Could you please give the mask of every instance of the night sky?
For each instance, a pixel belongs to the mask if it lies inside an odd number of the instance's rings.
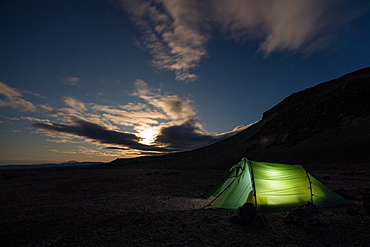
[[[69,161],[110,161],[115,159],[188,150],[214,143],[232,135],[261,119],[263,113],[291,94],[359,69],[370,66],[370,2],[366,0],[352,1],[327,0],[244,0],[159,0],[155,1],[137,0],[1,0],[0,8],[0,164],[24,164]]]

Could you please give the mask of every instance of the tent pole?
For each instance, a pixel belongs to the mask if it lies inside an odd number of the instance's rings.
[[[311,203],[313,204],[313,198],[312,187],[312,183],[309,176],[309,174],[304,168],[305,171],[309,182],[310,194]]]
[[[211,206],[212,203],[220,196],[233,184],[235,180],[239,175],[239,170],[237,172],[237,174],[234,178],[233,176],[234,180],[231,182],[230,182],[228,186],[217,195],[219,196],[217,196],[209,203],[205,206],[202,208],[208,207],[206,206]],[[240,169],[242,168],[237,167],[234,169]],[[228,176],[226,175],[222,180],[226,178]],[[232,178],[231,176],[230,178]]]
[[[236,176],[232,182],[230,182],[230,183],[223,191],[218,194],[218,196],[217,196],[209,203],[205,206],[202,208],[208,207],[206,206],[211,206],[212,203],[220,196],[233,184],[236,178]]]
[[[242,158],[245,159],[248,164],[250,168],[251,174],[251,178],[253,191],[253,195],[255,200],[255,205],[257,211],[257,201],[256,192],[255,183],[254,176],[253,172],[252,165],[247,158]]]

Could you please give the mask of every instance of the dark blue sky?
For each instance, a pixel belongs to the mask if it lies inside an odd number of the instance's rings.
[[[261,119],[263,113],[293,93],[370,65],[370,6],[368,1],[319,1],[297,0],[257,1],[163,0],[159,1],[101,0],[39,0],[17,1],[6,0],[0,2],[0,143],[0,164],[54,162],[69,160],[91,160],[108,161],[117,158],[193,149],[215,142],[236,133],[248,125]]]

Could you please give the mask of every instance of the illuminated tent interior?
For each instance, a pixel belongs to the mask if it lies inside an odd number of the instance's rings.
[[[253,203],[259,212],[288,210],[307,203],[311,202],[318,207],[329,207],[350,205],[352,203],[345,199],[328,188],[312,176],[302,166],[250,161],[244,157],[238,164],[232,166],[228,174],[216,185],[206,192],[205,198],[216,197],[209,205],[216,208],[237,209],[247,202]]]

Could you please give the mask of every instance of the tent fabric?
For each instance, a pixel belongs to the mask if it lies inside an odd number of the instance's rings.
[[[228,174],[216,185],[203,196],[207,198],[213,196],[218,196],[212,203],[211,205],[214,207],[220,208],[235,209],[241,207],[245,203],[248,196],[252,191],[252,187],[251,176],[247,162],[240,162],[231,168]]]
[[[327,207],[347,205],[351,203],[331,190],[321,183],[311,175],[301,166],[262,162],[251,161],[244,158],[237,164],[232,166],[228,174],[217,184],[205,193],[204,197],[216,197],[210,204],[211,207],[230,209],[237,209],[247,202],[253,203],[259,212],[286,210],[311,202],[318,207]]]

